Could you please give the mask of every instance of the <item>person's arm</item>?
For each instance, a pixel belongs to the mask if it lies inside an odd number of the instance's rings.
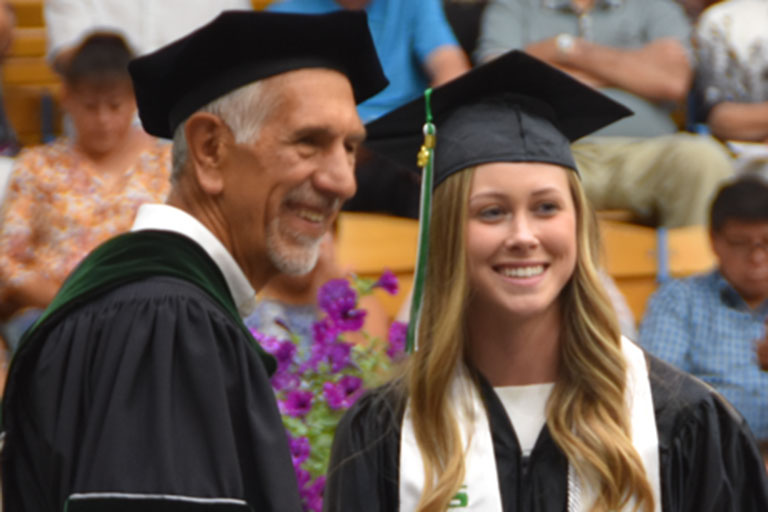
[[[540,56],[594,86],[611,87],[622,89],[652,101],[679,101],[685,98],[690,86],[692,75],[692,69],[685,47],[675,38],[661,38],[636,49],[622,49],[590,42],[581,38],[575,38],[570,48],[566,50],[557,50],[556,37],[527,46],[526,51],[536,56]]]
[[[46,243],[46,237],[40,228],[49,224],[45,201],[38,188],[40,178],[35,171],[37,167],[29,164],[35,159],[30,153],[23,153],[17,160],[0,217],[0,245],[3,249],[0,253],[0,302],[2,306],[0,317],[8,317],[17,310],[26,307],[46,307],[62,283],[53,281],[41,275],[36,256],[39,248]]]
[[[456,78],[470,69],[468,57],[460,47],[453,45],[444,45],[437,48],[430,53],[427,58],[424,66],[430,79],[430,86],[436,87]]]
[[[760,103],[723,102],[717,104],[711,109],[707,118],[707,123],[712,134],[722,139],[731,140],[763,142],[768,143],[768,101]]]
[[[694,335],[688,312],[691,298],[685,281],[672,281],[664,285],[651,296],[640,327],[640,343],[642,347],[652,354],[684,371],[691,371],[689,360],[692,340]]]
[[[409,17],[413,19],[412,36],[413,51],[420,61],[431,86],[438,86],[455,78],[470,69],[468,57],[458,43],[445,15],[442,4],[439,0],[420,0],[409,5]]]

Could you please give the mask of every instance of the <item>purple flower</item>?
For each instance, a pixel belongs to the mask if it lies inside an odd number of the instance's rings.
[[[324,345],[335,341],[340,333],[339,329],[335,326],[333,322],[329,317],[326,317],[312,324],[313,340],[315,345],[319,344]]]
[[[326,481],[325,476],[321,475],[315,479],[315,481],[309,486],[305,488],[305,492],[301,493],[304,500],[304,510],[311,512],[322,512],[323,496]]]
[[[302,495],[304,494],[304,490],[307,485],[311,480],[311,475],[308,470],[300,467],[295,467],[296,474],[298,486],[300,490]]]
[[[282,413],[295,417],[304,417],[311,409],[314,395],[311,391],[291,390],[286,393],[286,399],[279,403],[280,407]]]
[[[255,328],[248,328],[253,336],[266,352],[273,354],[275,350],[277,350],[281,342],[278,338],[264,334],[259,331]]]
[[[300,379],[297,375],[286,370],[282,371],[278,371],[271,377],[270,381],[272,386],[275,391],[289,390],[298,387],[300,384]]]
[[[306,437],[293,438],[289,432],[289,443],[293,465],[297,468],[309,457],[311,445],[309,439]]]
[[[352,345],[341,340],[327,347],[327,356],[331,365],[331,370],[335,373],[339,372],[347,366],[350,362],[350,357]]]
[[[382,288],[392,295],[396,295],[398,291],[398,280],[394,273],[388,269],[385,269],[381,276],[374,286]]]
[[[278,365],[278,369],[289,367],[293,361],[293,358],[297,350],[296,346],[293,342],[285,340],[280,342],[273,352],[271,352],[276,358]]]
[[[408,324],[396,321],[391,324],[388,335],[389,346],[386,351],[390,359],[394,360],[403,354],[405,349],[408,325]]]
[[[362,381],[359,377],[347,375],[344,375],[337,383],[325,382],[323,386],[323,393],[328,404],[331,409],[336,410],[349,408],[363,392]]]
[[[357,294],[351,287],[348,281],[344,279],[335,279],[329,281],[321,287],[318,293],[318,304],[320,308],[326,312],[332,323],[336,327],[341,331],[357,331],[362,327],[366,313],[364,310],[355,309],[357,302]]]

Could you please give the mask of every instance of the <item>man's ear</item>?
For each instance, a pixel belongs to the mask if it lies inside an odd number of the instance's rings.
[[[224,183],[222,166],[226,159],[227,141],[232,139],[231,131],[221,118],[212,114],[203,112],[198,112],[191,115],[185,123],[185,132],[188,149],[188,160],[197,181],[202,190],[214,196],[222,191]]]

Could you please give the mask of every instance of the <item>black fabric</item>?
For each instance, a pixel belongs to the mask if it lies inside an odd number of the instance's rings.
[[[38,330],[14,360],[4,399],[6,438],[2,459],[4,511],[62,511],[66,499],[73,494],[98,492],[170,495],[243,500],[255,511],[300,511],[298,491],[285,433],[265,367],[247,334],[218,302],[197,286],[177,277],[159,276],[128,283],[78,306],[65,315],[50,317],[51,326]]]
[[[481,163],[494,162],[543,162],[556,164],[575,169],[569,143],[633,113],[629,109],[555,68],[521,51],[513,50],[492,61],[477,67],[454,80],[434,89],[430,101],[433,120],[437,130],[437,142],[435,150],[434,183],[435,187],[453,173]],[[423,141],[422,128],[425,121],[426,105],[424,97],[420,97],[367,124],[366,148],[393,161],[393,166],[398,165],[417,173],[416,156]]]
[[[768,510],[768,481],[760,454],[743,418],[715,392],[699,381],[654,358],[649,357],[653,399],[659,439],[663,512],[755,512]],[[393,389],[382,388],[363,397],[345,416],[337,429],[325,494],[325,511],[398,511],[398,472],[400,426],[404,409],[402,397]],[[567,460],[544,427],[528,461],[523,461],[516,436],[502,405],[491,388],[483,382],[483,395],[489,414],[504,512],[565,512],[567,508]]]
[[[217,98],[246,84],[292,70],[313,67],[334,69],[347,75],[352,85],[356,101],[360,103],[383,89],[388,83],[382,69],[369,31],[365,12],[344,10],[321,15],[247,11],[226,11],[203,27],[151,54],[137,58],[130,63],[129,70],[133,80],[139,114],[144,128],[149,134],[170,139],[176,127],[192,113]]]

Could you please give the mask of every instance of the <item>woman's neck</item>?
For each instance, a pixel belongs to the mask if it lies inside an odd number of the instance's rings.
[[[114,150],[104,153],[89,151],[80,142],[75,141],[75,148],[96,170],[107,181],[111,178],[118,178],[123,175],[126,170],[134,165],[141,153],[151,145],[153,138],[140,129],[132,127],[126,135],[124,142],[118,145]]]
[[[468,313],[468,344],[469,356],[472,363],[485,377],[494,386],[521,385],[552,382],[556,380],[558,374],[560,357],[560,308],[554,306],[535,316],[523,318],[480,307]]]

